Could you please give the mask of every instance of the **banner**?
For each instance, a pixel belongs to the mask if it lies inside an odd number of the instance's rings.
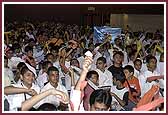
[[[121,28],[114,28],[106,26],[101,27],[95,26],[94,29],[94,35],[93,40],[94,44],[97,43],[102,43],[104,40],[104,38],[106,34],[110,34],[112,36],[111,43],[114,43],[114,41],[116,37],[121,35]]]

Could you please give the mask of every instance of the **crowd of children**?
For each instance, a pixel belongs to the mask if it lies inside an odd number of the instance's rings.
[[[163,111],[164,109],[163,98],[165,97],[164,90],[164,78],[165,74],[164,69],[164,37],[159,29],[154,33],[143,31],[135,32],[127,28],[122,30],[122,34],[114,39],[114,43],[109,39],[109,35],[105,35],[103,43],[95,43],[93,39],[93,29],[88,26],[70,25],[54,22],[16,22],[5,22],[4,43],[4,72],[3,76],[4,96],[4,110],[7,111],[121,111],[148,110],[142,106],[148,106],[149,110],[158,111]],[[89,52],[93,55],[84,55]],[[158,104],[153,102],[159,99]]]

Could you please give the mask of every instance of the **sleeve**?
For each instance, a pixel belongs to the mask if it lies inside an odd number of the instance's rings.
[[[71,111],[75,111],[84,110],[81,103],[81,91],[77,90],[74,90],[74,87],[71,87],[70,100],[70,107]]]

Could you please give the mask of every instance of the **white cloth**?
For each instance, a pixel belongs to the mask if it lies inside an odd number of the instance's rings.
[[[152,85],[159,84],[157,82],[153,81],[151,83],[147,82],[147,78],[150,77],[155,76],[159,76],[160,74],[156,71],[152,72],[147,70],[148,71],[146,71],[142,74],[139,76],[139,82],[141,89],[141,98],[150,88],[151,90]]]
[[[6,83],[7,82],[6,80],[9,80],[11,85],[11,83],[15,83],[14,79],[14,75],[12,71],[10,71],[12,70],[8,68],[4,68],[4,73]],[[6,85],[8,84],[4,84]]]
[[[49,95],[51,96],[48,96],[43,99],[39,102],[39,106],[40,105],[44,103],[49,103],[54,104],[57,108],[60,104],[60,100],[61,101],[57,96]],[[64,92],[68,97],[68,93],[65,87],[59,83],[58,84],[57,88],[54,89]],[[41,90],[41,92],[43,92],[50,89],[55,88],[49,83],[47,83]]]
[[[31,98],[33,96],[31,96],[27,94],[23,95],[25,94],[23,93],[19,94],[8,95],[8,99],[10,106],[10,111],[17,111],[18,108],[22,108],[21,107],[22,102],[26,100],[27,99]],[[39,86],[32,84],[32,87],[30,89],[34,89],[39,95],[40,90]],[[21,84],[15,84],[12,86],[16,87],[29,89],[27,88],[27,87],[23,85],[23,82],[21,86]],[[26,95],[26,99],[25,100],[25,95]]]
[[[44,87],[44,83],[48,82],[48,76],[46,72],[43,73],[37,77],[36,81],[40,88],[43,88]]]
[[[111,90],[111,92],[115,93],[122,101],[123,99],[123,97],[126,92],[128,92],[128,88],[124,88],[120,90],[119,91],[116,87],[112,87]],[[117,110],[118,111],[122,109],[122,107],[119,103],[114,97],[113,95],[112,98],[112,108]]]
[[[103,72],[99,69],[94,70],[99,74],[99,86],[111,86],[112,84],[112,79],[113,77],[111,72],[105,69],[105,71]]]

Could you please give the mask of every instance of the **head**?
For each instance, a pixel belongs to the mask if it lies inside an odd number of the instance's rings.
[[[13,49],[13,48],[8,46],[6,49],[6,52],[5,53],[7,58],[10,59],[12,58],[14,54]]]
[[[87,78],[91,81],[96,85],[98,85],[99,81],[99,76],[97,72],[93,70],[94,71],[89,71],[86,76],[86,78]]]
[[[114,65],[122,65],[122,63],[124,59],[124,54],[120,51],[116,51],[118,52],[114,53],[113,57]]]
[[[115,79],[115,85],[118,87],[123,87],[123,85],[125,81],[125,74],[122,72],[120,72],[116,73],[113,77],[113,83]]]
[[[102,71],[104,71],[106,66],[107,66],[106,62],[106,58],[102,57],[99,57],[98,60],[97,58],[96,67]]]
[[[57,110],[56,106],[50,103],[45,103],[41,105],[40,106],[38,109],[38,111],[57,111]]]
[[[154,71],[156,69],[157,65],[157,60],[155,56],[148,56],[146,60],[147,64],[147,67],[149,71]]]
[[[20,78],[24,85],[29,88],[31,87],[33,82],[34,82],[35,78],[35,75],[32,70],[33,68],[35,72],[35,70],[32,66],[31,69],[31,70],[26,66],[25,66],[21,69],[21,73]]]
[[[25,48],[25,52],[27,56],[33,57],[33,48],[30,46],[26,46]]]
[[[48,69],[48,68],[53,66],[53,65],[50,61],[46,61],[42,63],[42,68],[46,73]]]
[[[134,68],[139,71],[141,70],[142,65],[142,61],[140,59],[136,59],[134,62]]]
[[[99,90],[94,90],[90,96],[90,111],[109,111],[110,109],[111,104],[112,100],[112,98],[110,92],[107,91],[102,89],[97,89]]]
[[[51,53],[55,56],[53,57],[57,57],[58,56],[59,48],[58,46],[53,46],[51,49]]]
[[[52,62],[54,61],[54,55],[52,53],[48,53],[46,56],[46,60]]]
[[[127,65],[124,67],[124,71],[123,69],[126,79],[127,79],[133,76],[134,74],[134,69],[131,65]]]
[[[26,58],[26,63],[27,63],[33,67],[36,68],[36,62],[34,58],[30,56],[27,57],[30,59],[27,60]]]
[[[48,80],[51,84],[52,86],[57,87],[57,85],[59,81],[59,71],[56,67],[52,66],[53,67],[49,67],[47,72],[48,76]]]
[[[79,62],[76,58],[73,58],[72,60],[71,58],[70,65],[78,67],[80,67]]]

